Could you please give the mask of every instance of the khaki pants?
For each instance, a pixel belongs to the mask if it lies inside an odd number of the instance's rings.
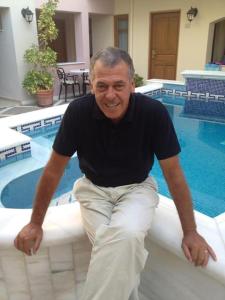
[[[103,187],[94,185],[91,181],[84,177],[79,179],[75,182],[73,191],[75,198],[79,201],[83,223],[89,238],[93,245],[91,258],[83,295],[82,300],[137,300],[138,296],[137,283],[139,283],[139,276],[144,267],[148,254],[144,246],[144,240],[147,233],[150,228],[155,209],[158,203],[158,197],[156,184],[150,176],[143,183],[114,187]]]

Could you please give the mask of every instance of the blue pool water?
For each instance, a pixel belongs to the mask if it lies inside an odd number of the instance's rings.
[[[184,170],[191,192],[195,209],[209,216],[214,217],[224,212],[225,212],[225,123],[213,122],[205,120],[200,120],[191,115],[191,118],[185,116],[183,110],[182,99],[176,103],[179,105],[170,105],[171,101],[171,97],[164,97],[163,101],[167,107],[174,124],[182,150],[180,156],[181,164]],[[169,197],[169,192],[162,175],[158,162],[156,160],[152,172],[152,173],[158,181],[160,193]]]
[[[225,123],[215,122],[197,119],[194,116],[188,117],[183,113],[184,98],[173,98],[170,96],[163,96],[163,100],[160,96],[159,100],[163,102],[167,108],[173,121],[182,150],[180,155],[181,163],[183,168],[192,193],[194,206],[195,209],[209,216],[214,217],[225,211]],[[36,183],[43,169],[41,168],[21,176],[13,180],[2,190],[1,199],[2,204],[6,207],[14,207],[23,208],[32,206],[32,200]],[[76,156],[69,163],[59,186],[54,196],[56,198],[62,194],[71,190],[75,179],[81,176]],[[33,138],[34,142],[49,148],[51,147],[57,128],[51,127],[36,132]],[[151,173],[157,180],[159,187],[159,192],[164,195],[170,197],[169,192],[163,177],[157,160],[155,160],[155,164]]]

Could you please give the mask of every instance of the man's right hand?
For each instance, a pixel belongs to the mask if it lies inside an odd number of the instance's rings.
[[[35,254],[39,247],[42,240],[43,235],[43,231],[41,226],[37,224],[33,223],[29,223],[25,226],[24,226],[15,239],[14,242],[15,247],[19,250],[30,256],[33,254]]]

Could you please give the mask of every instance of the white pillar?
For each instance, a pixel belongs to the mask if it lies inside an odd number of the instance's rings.
[[[76,61],[81,62],[85,62],[85,66],[87,67],[89,66],[90,58],[89,51],[90,53],[89,46],[89,16],[87,12],[83,12],[81,13],[75,14],[75,31],[76,51]]]

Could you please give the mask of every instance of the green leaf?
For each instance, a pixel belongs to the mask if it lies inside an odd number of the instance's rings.
[[[56,67],[57,58],[57,54],[49,45],[49,43],[57,38],[58,34],[58,30],[53,19],[59,0],[50,0],[44,4],[43,3],[38,21],[38,31],[39,45],[33,45],[25,51],[24,58],[27,63],[32,67],[27,73],[24,78],[23,83],[23,87],[27,90],[29,94],[36,94],[40,90],[48,90],[53,87],[54,79],[53,69]]]

